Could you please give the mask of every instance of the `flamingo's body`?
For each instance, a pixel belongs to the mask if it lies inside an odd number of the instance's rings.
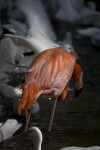
[[[18,106],[18,111],[20,115],[20,113],[21,109],[26,108],[26,119],[27,117],[27,109],[30,109],[32,105],[36,102],[37,98],[42,94],[54,93],[53,94],[56,100],[60,101],[64,99],[66,97],[69,83],[71,76],[73,77],[76,83],[76,90],[80,90],[82,88],[83,84],[82,77],[83,73],[81,68],[76,62],[76,60],[74,56],[66,51],[67,50],[56,48],[52,48],[54,49],[49,49],[44,51],[37,56],[33,61],[30,66],[27,72],[26,73],[26,80],[24,85],[23,92],[22,96],[21,101]],[[54,116],[54,110],[52,113],[53,113]],[[52,119],[50,120],[53,120],[53,118],[51,117]],[[50,127],[49,130],[51,130]],[[55,103],[54,106],[56,103],[55,101]]]

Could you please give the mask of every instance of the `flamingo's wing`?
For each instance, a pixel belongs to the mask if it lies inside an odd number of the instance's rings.
[[[74,70],[75,62],[76,62],[75,57],[66,51],[62,49],[56,48],[54,49],[49,49],[43,52],[34,60],[33,61],[28,70],[26,74],[26,82],[27,84],[30,80],[31,81],[35,82],[35,84],[37,88],[38,89],[42,87],[49,88],[53,88],[57,89],[57,91],[61,90],[61,91],[63,90],[70,79]]]

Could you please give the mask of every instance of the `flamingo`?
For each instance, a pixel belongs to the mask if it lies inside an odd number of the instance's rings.
[[[13,142],[16,141],[17,138],[18,140],[23,137],[28,136],[32,139],[33,144],[33,148],[31,149],[37,150],[41,150],[42,149],[42,145],[43,137],[41,130],[37,127],[36,127],[32,126],[34,127],[28,128],[30,129],[26,132],[16,136],[12,139],[9,141],[4,150],[6,150],[9,145]],[[100,146],[96,146],[86,147],[80,147],[73,146],[69,147],[66,147],[59,150],[100,150]]]
[[[47,94],[52,93],[55,99],[53,104],[50,121],[48,131],[50,132],[51,130],[56,104],[57,101],[60,101],[66,98],[70,78],[73,77],[75,81],[76,85],[76,97],[78,96],[83,87],[83,79],[82,81],[83,72],[80,66],[76,63],[76,59],[75,56],[74,56],[65,50],[64,49],[56,48],[51,48],[53,49],[48,49],[39,54],[32,62],[28,69],[26,73],[26,80],[24,84],[22,96],[21,100],[18,106],[18,107],[19,116],[21,111],[25,106],[26,116],[26,127],[25,131],[27,131],[30,118],[31,114],[31,108],[36,102],[39,96],[43,94]],[[28,111],[29,109],[29,113]]]

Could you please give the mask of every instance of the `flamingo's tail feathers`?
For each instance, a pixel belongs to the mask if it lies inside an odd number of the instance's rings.
[[[19,116],[21,111],[25,106],[27,101],[28,95],[28,89],[26,85],[24,85],[22,96],[21,100],[18,106],[18,110]]]
[[[26,85],[24,85],[22,96],[21,100],[18,106],[18,110],[19,116],[21,111],[25,106],[25,109],[27,109],[31,107],[34,103],[34,99],[35,101],[34,97],[36,93],[36,89],[34,84],[35,83],[31,82]]]

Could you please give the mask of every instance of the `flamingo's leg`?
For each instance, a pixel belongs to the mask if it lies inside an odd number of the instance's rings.
[[[31,107],[28,112],[27,123],[26,121],[25,133],[28,129],[28,127],[30,119],[32,112],[32,107]]]
[[[52,108],[50,120],[48,130],[48,132],[51,132],[52,125],[54,116],[56,106],[57,100],[58,97],[56,97],[52,106]]]

